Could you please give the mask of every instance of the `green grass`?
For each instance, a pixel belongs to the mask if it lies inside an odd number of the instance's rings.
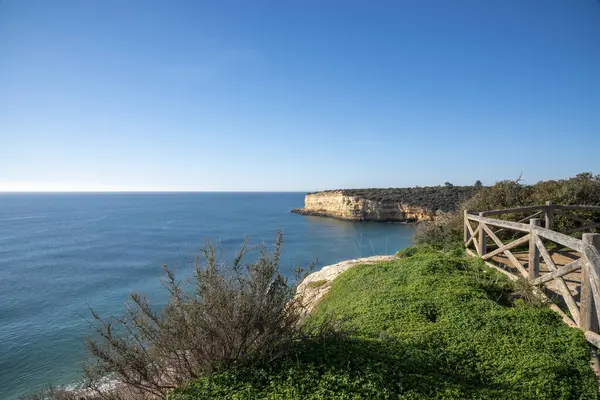
[[[229,399],[500,399],[597,399],[596,381],[589,365],[590,356],[586,341],[578,330],[567,327],[554,312],[544,307],[526,304],[521,300],[512,301],[513,283],[477,260],[443,254],[426,248],[404,252],[404,257],[383,264],[358,266],[345,272],[334,281],[331,290],[311,317],[310,326],[317,328],[333,318],[343,334],[333,333],[299,340],[288,356],[275,362],[259,362],[232,367],[198,380],[170,395],[170,399],[191,400],[220,398]]]

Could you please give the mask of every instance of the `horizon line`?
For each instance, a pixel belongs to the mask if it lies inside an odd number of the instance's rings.
[[[0,194],[50,194],[54,193],[59,194],[67,194],[71,193],[75,194],[88,193],[96,194],[103,193],[307,193],[312,191],[306,190],[0,190]]]

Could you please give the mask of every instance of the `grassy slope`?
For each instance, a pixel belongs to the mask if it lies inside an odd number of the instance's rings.
[[[358,266],[344,273],[335,281],[331,291],[319,306],[310,322],[316,326],[333,315],[347,334],[327,335],[299,342],[290,356],[277,362],[235,367],[198,381],[172,395],[173,399],[252,398],[276,399],[377,398],[423,399],[428,398],[453,399],[597,399],[595,379],[589,365],[589,351],[581,333],[564,325],[556,314],[546,308],[526,305],[519,300],[514,303],[510,300],[512,285],[507,279],[473,260],[445,255],[428,250],[420,250],[409,257],[373,266]]]

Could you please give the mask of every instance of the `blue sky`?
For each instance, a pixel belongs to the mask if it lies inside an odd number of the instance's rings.
[[[600,172],[600,0],[310,1],[61,1],[0,0],[0,190],[314,190],[332,188],[426,186],[449,182],[468,185],[479,179],[488,184],[522,174],[525,182],[571,176],[582,171]]]

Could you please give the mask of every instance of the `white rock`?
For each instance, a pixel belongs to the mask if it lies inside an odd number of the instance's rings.
[[[320,270],[307,276],[297,288],[296,299],[303,305],[303,314],[305,315],[311,312],[320,301],[328,292],[334,279],[347,270],[357,265],[374,264],[382,262],[394,260],[395,256],[391,255],[389,256],[375,256],[363,258],[347,260],[339,263],[326,266]]]

